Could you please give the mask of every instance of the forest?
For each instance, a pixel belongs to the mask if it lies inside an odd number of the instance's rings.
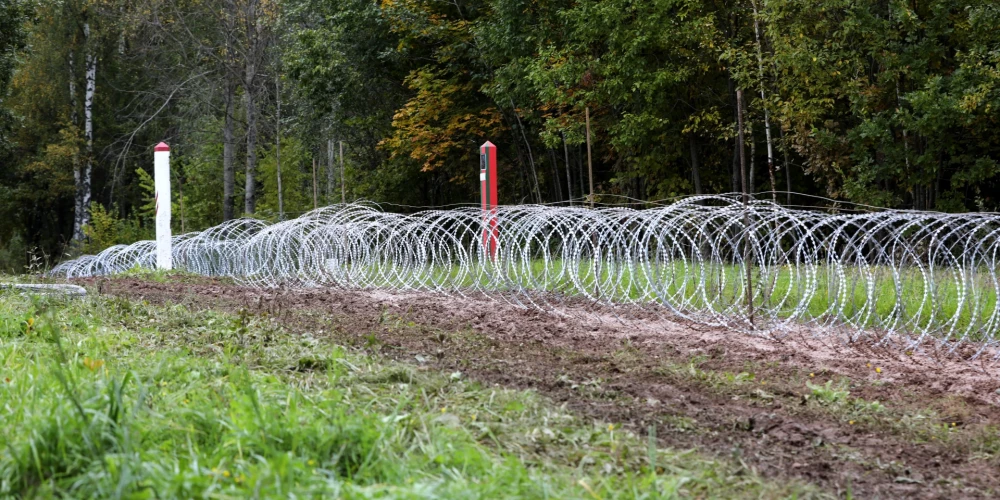
[[[13,272],[151,236],[153,214],[152,149],[160,140],[171,144],[174,231],[199,230],[233,218],[287,219],[340,200],[371,200],[393,211],[478,202],[478,145],[488,140],[498,145],[501,204],[579,203],[588,199],[592,182],[596,203],[633,204],[689,195],[738,192],[743,174],[757,197],[792,206],[846,203],[943,212],[1000,210],[1000,5],[983,0],[337,0],[0,0],[0,268]]]

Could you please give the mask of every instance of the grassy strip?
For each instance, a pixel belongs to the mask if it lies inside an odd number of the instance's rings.
[[[784,319],[794,317],[804,321],[843,321],[859,327],[913,332],[927,330],[941,337],[961,337],[968,334],[970,340],[982,340],[993,335],[997,323],[992,316],[997,304],[997,290],[989,270],[941,266],[907,267],[897,271],[885,266],[842,267],[819,264],[796,266],[754,266],[752,270],[754,285],[753,307],[757,315]],[[404,276],[408,286],[418,289],[479,289],[551,292],[572,295],[586,294],[604,301],[666,304],[687,312],[711,311],[721,314],[746,314],[745,268],[734,264],[669,261],[607,260],[601,261],[583,260],[568,262],[558,259],[547,261],[532,259],[500,261],[497,265],[467,264],[444,264],[411,268],[392,263],[367,266],[352,266],[347,272],[331,264],[324,279],[337,284],[356,282],[378,287],[397,288]]]
[[[410,498],[652,498],[682,496],[717,497],[804,497],[813,493],[807,486],[766,482],[741,466],[702,457],[696,453],[665,450],[611,424],[583,422],[531,392],[480,386],[457,373],[435,374],[351,352],[323,341],[321,333],[295,335],[273,320],[208,311],[192,312],[182,307],[156,307],[122,299],[92,298],[71,301],[0,294],[0,481],[0,496],[103,498],[277,497]]]

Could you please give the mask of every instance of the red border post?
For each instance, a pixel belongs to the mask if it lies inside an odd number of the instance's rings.
[[[488,141],[480,147],[480,168],[481,202],[484,226],[483,231],[483,246],[491,260],[495,259],[498,245],[497,194],[496,146]]]

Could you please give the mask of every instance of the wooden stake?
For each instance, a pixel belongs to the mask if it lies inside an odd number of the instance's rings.
[[[588,168],[590,188],[590,203],[592,209],[594,206],[594,182],[592,165],[591,146],[590,121],[589,114],[589,107],[585,107],[586,127],[587,151]]]
[[[314,205],[314,209],[318,208],[318,201],[317,178],[317,169],[316,160],[314,156],[312,159],[312,169],[313,191]]]

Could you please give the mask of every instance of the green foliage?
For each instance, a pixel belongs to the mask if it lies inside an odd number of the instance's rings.
[[[811,391],[814,397],[823,402],[831,404],[835,404],[847,399],[850,393],[848,390],[840,386],[836,387],[832,386],[833,382],[832,380],[828,380],[824,385],[818,385],[807,382],[807,386]]]
[[[961,5],[945,0],[912,5],[891,2],[873,10],[870,5],[832,1],[806,2],[784,0],[767,4],[766,23],[791,28],[771,31],[782,122],[790,129],[793,147],[803,158],[807,171],[825,182],[829,193],[860,201],[954,210],[971,208],[972,195],[985,189],[993,190],[998,175],[995,128],[982,126],[987,104],[997,96],[981,92],[990,76],[970,68],[968,54],[983,54],[996,47],[995,37],[976,27],[996,15],[996,7],[984,1]]]
[[[885,411],[887,407],[878,401],[867,401],[861,398],[852,398],[846,381],[842,380],[835,385],[833,380],[829,380],[824,384],[820,385],[806,382],[806,386],[811,390],[810,396],[816,401],[842,417],[848,416],[863,421],[871,420],[874,415]],[[856,423],[852,418],[850,424]]]
[[[140,168],[135,170],[138,179],[139,187],[143,194],[144,204],[138,207],[136,211],[138,216],[145,221],[151,221],[155,218],[156,212],[155,179],[144,169]]]
[[[301,140],[292,137],[282,139],[281,150],[282,194],[286,218],[292,218],[313,209],[311,159],[309,152]],[[267,149],[258,166],[260,170],[259,177],[263,188],[261,197],[258,202],[258,209],[262,215],[277,219],[279,212],[277,181],[277,165],[275,147]],[[326,205],[327,173],[326,158],[322,158],[322,165],[318,169],[318,195]],[[335,199],[339,201],[339,190]]]
[[[139,168],[134,171],[138,180],[139,188],[142,192],[144,204],[135,208],[133,214],[147,227],[154,227],[156,211],[156,199],[155,178],[144,169]],[[171,210],[172,216],[171,220],[172,230],[177,231],[181,229],[182,219],[181,187],[176,176],[171,182]],[[180,166],[175,164],[172,172],[176,173]]]
[[[751,191],[786,190],[884,206],[953,211],[1000,208],[1000,66],[999,9],[994,2],[794,0],[711,2],[696,0],[471,0],[463,2],[420,0],[280,0],[257,12],[262,27],[277,32],[276,43],[253,69],[242,66],[227,24],[236,2],[43,2],[0,1],[0,161],[0,242],[21,234],[25,244],[61,255],[72,229],[74,170],[87,150],[80,126],[83,54],[92,48],[100,59],[94,115],[94,201],[145,221],[150,215],[148,172],[152,145],[165,139],[173,145],[175,230],[196,230],[222,222],[224,82],[236,81],[232,97],[236,207],[245,199],[244,168],[249,158],[259,159],[256,193],[261,217],[277,218],[276,135],[284,142],[283,194],[290,217],[312,207],[311,161],[326,165],[328,140],[345,142],[347,196],[418,206],[478,201],[476,148],[488,139],[498,145],[502,203],[563,202],[588,192],[591,179],[598,193],[650,200],[690,194],[731,192],[739,188],[738,150],[745,149]],[[247,69],[262,83],[254,97],[258,142],[247,156]],[[745,144],[737,144],[735,90],[746,96]],[[587,165],[585,116],[590,109],[593,179]],[[340,198],[327,195],[325,169],[320,170],[319,191],[324,204]],[[95,32],[84,47],[81,32],[85,19]],[[74,74],[78,108],[72,110],[69,83]]]
[[[120,218],[115,215],[116,207],[112,207],[111,211],[105,209],[102,205],[95,203],[91,206],[91,223],[83,228],[86,239],[81,250],[85,253],[97,253],[112,245],[121,244],[126,244],[145,239],[150,239],[154,234],[152,230],[142,224],[138,214],[134,213],[131,217]]]
[[[431,179],[445,169],[454,194],[471,200],[475,190],[467,181],[471,160],[463,154],[485,135],[515,154],[501,163],[512,165],[502,197],[527,196],[533,188],[530,176],[565,192],[557,151],[583,143],[583,111],[590,106],[599,190],[646,199],[687,194],[693,189],[691,170],[696,155],[702,181],[710,192],[734,190],[735,87],[746,89],[748,153],[757,170],[751,189],[769,189],[763,114],[769,112],[777,184],[772,186],[883,205],[956,210],[995,205],[998,154],[995,121],[997,62],[995,26],[998,8],[990,3],[959,4],[945,0],[910,6],[894,2],[846,3],[840,0],[809,2],[794,0],[724,4],[679,0],[644,2],[610,0],[577,2],[500,0],[455,4],[410,0],[382,3],[378,26],[399,39],[395,47],[383,49],[406,73],[407,103],[393,106],[392,130],[381,144],[395,163],[423,170],[416,176]],[[320,31],[343,35],[347,20],[338,20],[300,33],[299,42],[311,46]],[[297,66],[333,71],[316,53],[298,52]],[[351,50],[322,54],[338,66],[360,61]],[[491,114],[503,120],[484,127],[469,118]]]
[[[287,85],[299,89],[304,100],[301,113],[305,119],[294,126],[294,131],[304,145],[315,151],[321,149],[328,137],[345,141],[346,163],[362,170],[348,185],[357,197],[420,204],[423,189],[415,190],[418,166],[386,162],[390,153],[379,147],[380,142],[392,134],[392,119],[396,112],[406,101],[408,93],[403,82],[412,67],[412,61],[398,53],[399,35],[393,31],[378,2],[367,0],[288,0],[286,4],[289,22],[288,44],[282,57],[288,73]],[[318,125],[328,123],[330,128],[319,132]]]
[[[186,231],[198,230],[213,226],[222,222],[222,195],[223,190],[222,173],[222,144],[216,142],[216,134],[205,136],[195,135],[194,139],[205,141],[199,147],[188,150],[186,154],[177,154],[172,160],[172,165],[183,173],[177,185],[173,189],[180,197],[183,191],[183,212],[178,205],[173,216],[175,221],[183,214]],[[237,199],[237,206],[242,203]],[[238,176],[237,183],[241,180]]]
[[[26,37],[24,26],[28,4],[21,0],[0,0],[0,104],[6,96],[17,65],[17,52],[23,48]],[[0,105],[0,155],[6,156],[9,152],[9,133],[14,121],[9,109]]]

